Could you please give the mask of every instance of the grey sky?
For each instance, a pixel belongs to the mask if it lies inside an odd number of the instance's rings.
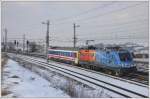
[[[41,22],[48,19],[51,21],[50,30],[50,34],[52,41],[49,43],[52,45],[61,45],[72,46],[73,36],[73,23],[79,24],[81,26],[76,29],[78,41],[78,45],[85,45],[85,40],[90,39],[94,39],[95,43],[102,42],[112,42],[108,39],[111,39],[116,42],[125,40],[128,41],[132,39],[119,39],[122,38],[137,38],[136,41],[141,42],[139,41],[146,40],[148,44],[148,2],[104,2],[98,1],[100,2],[2,2],[2,29],[6,27],[8,30],[8,37],[11,40],[22,38],[22,35],[25,34],[27,39],[37,40],[41,39],[45,40],[46,29],[46,25],[42,25]]]

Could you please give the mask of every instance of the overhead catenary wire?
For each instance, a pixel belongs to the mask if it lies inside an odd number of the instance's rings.
[[[90,19],[92,19],[96,17],[100,17],[103,16],[114,13],[128,9],[134,7],[138,7],[136,6],[140,5],[144,3],[137,3],[139,4],[135,4],[130,6],[124,7],[120,9],[108,12],[107,12],[104,14],[100,14],[93,16],[82,19],[75,20],[77,21],[81,21],[79,22],[84,21]]]
[[[125,32],[131,31],[133,30],[136,31],[142,28],[142,29],[145,29],[145,31],[148,30],[148,26],[146,28],[145,25],[142,25],[142,24],[141,25],[135,26],[134,27],[131,27],[131,25],[128,25],[128,26],[119,26],[119,27],[105,27],[105,28],[98,28],[96,29],[95,28],[90,30],[89,28],[88,32],[87,31],[84,31],[82,32],[82,35],[88,35],[88,33],[94,33],[95,32],[96,33],[96,32],[102,32],[102,33],[110,32],[113,31],[113,32],[118,31],[119,32],[121,30],[121,31],[124,30]],[[80,34],[79,36],[81,36]],[[81,34],[81,33],[80,33]]]
[[[83,25],[82,28],[87,28],[89,29],[87,30],[91,29],[95,28],[93,29],[98,28],[103,28],[101,27],[105,28],[118,27],[116,26],[122,27],[128,25],[132,25],[136,24],[136,27],[138,23],[139,24],[143,25],[142,21],[143,22],[147,22],[149,20],[146,18],[142,19],[138,19],[124,22],[118,23],[111,23],[111,22],[106,24],[96,25]],[[67,29],[57,29],[57,31],[64,31]],[[88,28],[89,26],[91,28]]]
[[[127,33],[127,32],[136,31],[142,30],[141,29],[144,28],[143,30],[146,31],[148,31],[148,27],[149,26],[145,27],[141,25],[142,26],[134,27],[128,27],[128,29],[124,28],[116,27],[118,28],[114,28],[110,29],[112,28],[109,29],[105,28],[107,29],[103,29],[94,31],[93,30],[88,32],[83,32],[79,34],[83,34],[81,35],[77,34],[79,35],[77,36],[82,36],[83,35],[84,36],[89,35],[89,33],[94,33],[95,34],[102,33],[106,33],[104,34],[114,32],[119,32],[123,31]],[[94,35],[96,36],[98,35]],[[138,33],[139,33],[140,32],[138,32]],[[148,34],[148,33],[147,32],[147,34]],[[86,34],[87,35],[85,35],[85,34]],[[126,35],[126,34],[125,33],[125,35]]]
[[[97,10],[105,8],[112,5],[113,4],[117,2],[118,1],[112,1],[112,2],[104,4],[100,6],[96,7],[93,8],[79,13],[74,15],[64,17],[56,20],[57,21],[55,22],[60,21],[58,22],[68,20],[74,18],[74,17],[78,17],[86,14]]]
[[[100,17],[114,13],[116,13],[130,8],[137,7],[139,5],[144,4],[142,3],[139,3],[125,7],[115,10],[106,12],[102,14],[101,13],[93,16],[85,17],[80,19],[76,19],[77,23],[79,20],[79,22],[86,21],[86,22],[92,20],[90,19],[95,19],[97,16],[99,18]],[[62,25],[68,23],[68,22],[64,22],[62,23],[56,24],[58,27],[58,25]],[[69,22],[69,23],[70,23],[71,22]]]

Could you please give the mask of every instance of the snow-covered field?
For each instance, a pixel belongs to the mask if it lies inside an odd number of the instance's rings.
[[[48,70],[46,69],[44,70],[43,68],[42,72],[40,68],[38,71],[41,72],[40,75],[47,75],[49,76],[45,78],[47,78],[51,81],[55,82],[52,84],[54,85],[55,83],[58,88],[58,86],[62,89],[71,89],[71,94],[73,90],[74,91],[73,94],[75,91],[75,97],[87,97],[85,98],[89,97],[120,97],[113,93],[108,91],[109,90],[102,89],[104,88],[100,88],[97,90],[93,90],[84,88],[83,86],[83,89],[81,85],[80,87],[80,84],[72,84],[71,82],[71,86],[67,86],[69,85],[68,79],[66,80],[62,80],[63,78],[62,76],[61,78],[56,76],[55,75],[52,77],[51,78],[51,74],[49,74],[43,71]],[[117,81],[114,79],[107,79],[107,77],[102,77],[102,75],[100,75],[93,73],[93,74],[89,72],[84,74],[91,75],[93,77],[98,78],[111,83],[116,83],[119,87],[119,85],[123,87],[127,86],[126,87],[126,88],[137,91],[137,90],[138,89],[138,93],[139,92],[143,93],[147,95],[148,93],[148,88],[144,89],[146,88],[143,89],[142,87],[142,89],[136,86],[137,85],[132,85],[127,82],[118,81],[117,79]],[[58,66],[62,67],[60,66],[62,66],[71,70],[78,71],[78,72],[80,71],[76,68],[72,68],[72,67],[61,64],[57,64],[58,63],[52,62],[50,63],[55,65],[56,63],[57,65]],[[46,60],[38,58],[36,58],[37,60],[40,59],[38,60],[45,62],[43,61],[47,61]],[[31,67],[32,67],[31,69],[36,70],[38,68],[35,68],[33,69],[34,65],[33,66],[33,68],[31,64],[30,68]],[[17,55],[21,58],[23,56],[21,55]],[[83,72],[82,73],[86,72],[87,71],[79,70]],[[9,54],[9,56],[14,56],[10,54]],[[90,92],[90,96],[89,96],[88,92]],[[79,95],[79,93],[82,93],[82,95]],[[57,77],[57,79],[59,78],[59,80],[56,80]],[[79,85],[79,86],[78,88],[77,85]],[[29,66],[28,64],[27,68]],[[88,84],[87,84],[88,86],[90,85]],[[96,94],[96,95],[93,94],[97,93]],[[63,87],[65,86],[66,88]],[[77,90],[80,89],[82,90]],[[80,80],[79,82],[81,82]],[[35,60],[35,57],[34,58]],[[61,84],[58,84],[59,83]],[[61,86],[62,85],[64,86]],[[123,85],[125,86],[122,86]]]
[[[38,75],[21,66],[16,62],[12,60],[9,59],[7,64],[5,66],[2,76],[2,90],[3,96],[1,97],[57,97],[57,98],[61,97],[66,98],[70,97],[70,96],[66,94],[66,93],[59,89],[53,88],[51,83],[46,80]]]
[[[26,68],[27,68],[33,72],[34,72],[50,82],[53,87],[59,89],[63,90],[63,91],[69,95],[71,96],[69,97],[84,98],[92,98],[107,97],[112,97],[112,96],[108,94],[110,93],[105,92],[103,88],[94,89],[80,82],[74,80],[68,77],[64,76],[52,71],[50,71],[46,69],[42,68],[38,68],[38,66],[29,64],[26,63],[26,65],[22,64],[20,60],[19,64],[20,64]],[[45,61],[44,59],[43,61]]]

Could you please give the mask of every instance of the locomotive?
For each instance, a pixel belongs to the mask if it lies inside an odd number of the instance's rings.
[[[123,49],[119,47],[110,47],[112,48],[100,49],[80,49],[76,51],[67,50],[49,49],[49,51],[48,55],[49,59],[54,60],[65,62],[71,64],[77,65],[80,66],[84,66],[92,68],[99,68],[103,70],[106,70],[112,73],[113,73],[118,76],[123,75],[123,74],[136,71],[136,66],[134,64],[133,59],[131,53],[127,50]]]

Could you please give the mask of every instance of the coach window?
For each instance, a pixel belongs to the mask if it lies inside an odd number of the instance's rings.
[[[71,56],[71,52],[68,53],[69,57]]]
[[[63,52],[63,56],[66,56],[66,52]]]
[[[72,57],[72,52],[70,52],[70,57]]]
[[[72,57],[75,57],[75,53],[72,53]]]
[[[70,56],[70,52],[68,52],[68,58]]]
[[[65,51],[66,55],[65,55],[66,57],[68,53],[66,52]]]
[[[70,52],[70,57],[72,57],[72,52]]]
[[[72,57],[76,57],[75,56],[74,54],[76,53],[72,53]]]
[[[69,56],[69,52],[65,52],[67,53],[67,56]]]

